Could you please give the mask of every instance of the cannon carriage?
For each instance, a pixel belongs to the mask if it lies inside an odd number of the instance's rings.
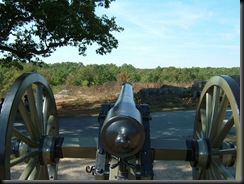
[[[12,168],[21,163],[25,163],[25,168],[18,178],[22,180],[57,180],[59,160],[63,158],[90,158],[95,159],[94,167],[85,169],[93,174],[95,180],[153,180],[153,161],[158,160],[180,160],[189,162],[192,168],[192,176],[194,180],[241,180],[242,146],[241,141],[240,108],[240,88],[230,76],[215,76],[209,79],[202,91],[196,112],[194,128],[192,138],[187,140],[173,140],[150,138],[150,123],[151,118],[149,104],[135,104],[133,94],[133,87],[131,83],[123,83],[119,97],[115,104],[101,104],[101,111],[98,116],[99,128],[98,135],[92,139],[75,139],[60,136],[57,111],[54,97],[51,89],[45,78],[37,73],[26,73],[17,78],[7,93],[0,115],[0,180],[11,180],[13,172]],[[29,108],[27,109],[22,99],[27,94]]]

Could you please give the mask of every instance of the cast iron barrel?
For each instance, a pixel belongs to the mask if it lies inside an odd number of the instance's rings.
[[[145,133],[142,121],[142,117],[140,111],[136,107],[134,100],[133,93],[133,87],[131,83],[126,82],[122,85],[120,94],[118,99],[113,107],[109,111],[104,121],[103,126],[101,130],[101,142],[105,151],[106,151],[112,155],[122,158],[130,157],[140,151],[144,143],[145,137]]]

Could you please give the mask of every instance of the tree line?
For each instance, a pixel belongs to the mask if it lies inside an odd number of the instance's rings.
[[[83,63],[71,62],[66,62],[50,64],[42,63],[37,63],[5,62],[0,62],[0,95],[3,96],[17,77],[26,72],[38,72],[44,76],[52,87],[78,86],[85,87],[90,87],[96,85],[101,85],[105,83],[113,81],[122,82],[129,81],[127,82],[154,83],[173,83],[184,84],[191,83],[195,80],[207,80],[211,77],[217,75],[240,75],[240,67],[236,67],[228,68],[222,67],[216,68],[210,67],[202,68],[198,67],[186,68],[177,68],[172,66],[168,67],[159,67],[152,69],[142,69],[136,68],[130,64],[124,64],[120,66],[113,64],[90,64],[85,66]]]

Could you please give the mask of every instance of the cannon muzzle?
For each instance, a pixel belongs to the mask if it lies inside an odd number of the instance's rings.
[[[120,94],[118,99],[113,107],[109,111],[105,119],[103,126],[101,130],[101,142],[105,150],[112,155],[122,158],[130,157],[140,151],[144,143],[145,137],[145,133],[144,128],[142,122],[142,117],[140,111],[136,107],[133,96],[133,88],[131,83],[126,82],[122,86]]]

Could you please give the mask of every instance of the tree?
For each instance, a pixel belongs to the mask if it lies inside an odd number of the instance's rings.
[[[105,15],[100,16],[100,17],[95,14],[95,9],[100,7],[109,8],[110,4],[113,0],[24,0],[2,0],[0,3],[0,51],[4,54],[4,58],[17,59],[23,61],[35,61],[39,60],[38,56],[48,57],[55,51],[57,47],[70,46],[78,47],[79,54],[84,56],[88,45],[91,45],[96,42],[98,46],[96,53],[102,55],[111,52],[113,49],[118,47],[118,40],[110,33],[115,31],[119,32],[123,31],[123,28],[118,26],[115,21],[115,17],[110,18]]]
[[[126,72],[122,72],[116,75],[116,81],[119,82],[123,82],[123,83],[128,81],[128,73]]]

